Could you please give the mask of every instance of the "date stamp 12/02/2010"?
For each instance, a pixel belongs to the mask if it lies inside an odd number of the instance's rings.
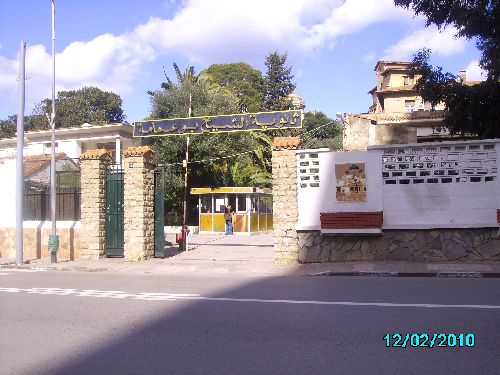
[[[383,338],[386,347],[397,347],[401,348],[414,347],[425,347],[429,348],[440,347],[475,347],[475,335],[471,333],[464,334],[464,333],[457,334],[451,333],[436,333],[432,334],[422,333],[405,333],[407,334],[395,333],[391,334],[387,333]]]

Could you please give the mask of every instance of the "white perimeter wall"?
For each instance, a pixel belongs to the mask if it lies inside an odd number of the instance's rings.
[[[332,152],[327,149],[307,150],[297,150],[298,200],[299,215],[297,230],[320,230],[320,212],[354,212],[383,211],[384,217],[383,229],[420,229],[445,228],[497,227],[497,209],[500,209],[500,140],[428,143],[403,145],[377,146],[370,147],[368,151],[352,152]],[[365,202],[337,202],[335,197],[336,187],[335,164],[365,163],[366,175],[367,198]],[[473,183],[472,179],[481,180]]]
[[[10,158],[8,159],[3,159],[0,163],[0,181],[1,179],[0,188],[0,227],[10,227],[15,226],[16,220],[16,158]]]
[[[384,146],[371,148],[368,152],[382,152],[383,187],[384,229],[413,228],[417,229],[442,228],[497,227],[497,209],[500,209],[500,182],[498,174],[500,167],[500,140],[483,142],[477,141],[428,143],[393,147]],[[401,176],[392,177],[394,173]],[[395,159],[404,161],[391,161]]]
[[[299,215],[297,229],[308,230],[320,230],[320,212],[355,212],[382,211],[382,196],[381,165],[379,161],[382,152],[376,151],[369,153],[364,151],[356,152],[332,152],[326,148],[316,150],[297,150],[298,178],[298,205]],[[363,202],[336,202],[336,187],[335,164],[344,164],[346,163],[365,163],[366,173],[367,200]],[[316,159],[309,156],[318,154],[319,166],[319,187],[310,186],[312,179],[304,180],[303,178],[308,176],[313,177],[313,173],[307,172],[318,167],[312,164]],[[300,163],[309,163],[310,164],[301,166]],[[301,183],[307,185],[301,187]]]

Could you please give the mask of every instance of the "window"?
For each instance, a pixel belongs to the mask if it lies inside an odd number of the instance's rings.
[[[251,213],[253,213],[257,212],[257,197],[256,195],[252,195],[251,198]]]
[[[214,211],[216,213],[222,213],[224,212],[225,200],[225,196],[222,194],[215,194],[214,197],[215,208]]]
[[[212,196],[210,195],[202,195],[200,199],[201,207],[201,213],[211,213],[212,211]]]
[[[247,208],[246,201],[246,195],[240,194],[238,194],[237,197],[237,212],[246,212]]]
[[[405,100],[405,108],[406,112],[413,112],[415,109],[415,100]]]
[[[412,85],[413,83],[413,79],[408,76],[403,76],[403,80],[404,86]]]

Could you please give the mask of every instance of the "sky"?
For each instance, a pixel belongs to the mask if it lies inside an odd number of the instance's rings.
[[[316,109],[333,118],[337,112],[366,113],[372,101],[368,91],[376,85],[374,67],[378,60],[410,61],[417,50],[426,47],[432,50],[431,63],[455,74],[466,69],[468,81],[486,78],[477,64],[480,55],[473,41],[454,37],[456,30],[450,27],[440,31],[434,26],[425,27],[425,18],[417,17],[410,11],[395,7],[392,0],[143,0],[56,0],[56,90],[70,90],[92,85],[121,95],[126,119],[130,123],[147,118],[151,109],[149,91],[158,90],[166,75],[175,79],[172,63],[176,62],[182,69],[193,65],[197,73],[213,64],[244,61],[265,73],[265,57],[271,52],[287,53],[297,91],[305,100],[306,111]],[[0,0],[0,120],[18,111],[19,50],[22,37],[27,43],[26,66],[26,115],[31,114],[34,105],[51,96],[52,73],[51,58],[51,0]]]

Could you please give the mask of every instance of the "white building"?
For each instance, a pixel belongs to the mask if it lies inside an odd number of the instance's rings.
[[[97,149],[106,149],[111,155],[115,163],[121,163],[121,151],[140,142],[133,139],[133,125],[117,123],[119,124],[93,125],[84,123],[81,127],[62,128],[56,129],[56,153],[64,152],[68,157],[76,159],[86,150]],[[51,154],[51,130],[25,132],[24,137],[24,156]],[[0,139],[0,158],[11,158],[16,156],[17,142],[16,136],[12,138]]]

